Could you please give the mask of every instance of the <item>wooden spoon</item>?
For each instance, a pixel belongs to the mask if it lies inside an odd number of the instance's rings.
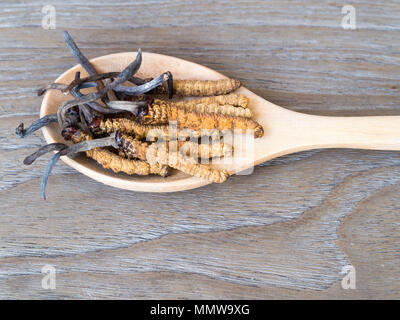
[[[265,133],[262,138],[254,140],[254,152],[248,153],[239,161],[234,161],[230,165],[220,161],[216,166],[228,169],[230,173],[236,173],[242,170],[286,154],[307,150],[321,148],[349,148],[387,150],[400,150],[400,116],[339,117],[314,116],[291,111],[271,103],[242,87],[237,92],[247,95],[250,100],[250,107],[254,114],[253,118],[263,126]],[[191,189],[210,184],[204,180],[177,172],[166,178],[155,176],[130,176],[123,174],[115,174],[82,155],[74,158],[62,157],[63,161],[80,172],[102,183],[127,190],[151,192],[171,192]],[[143,63],[138,73],[139,77],[154,77],[168,70],[172,72],[175,79],[185,79],[214,80],[227,78],[221,74],[201,65],[173,57],[151,53],[143,53]],[[137,52],[127,52],[103,56],[91,60],[97,71],[101,73],[105,72],[120,71],[135,58]],[[53,90],[46,93],[41,106],[40,117],[56,112],[59,105],[64,101],[73,98]],[[60,142],[66,143],[60,135],[59,126],[55,124],[42,129],[47,143]],[[63,73],[55,82],[62,83],[70,83],[74,78],[76,71],[81,71],[81,77],[88,75],[79,64]]]

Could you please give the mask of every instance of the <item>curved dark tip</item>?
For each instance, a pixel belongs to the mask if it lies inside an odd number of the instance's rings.
[[[69,35],[68,31],[63,31],[63,36],[65,41],[66,41],[71,38],[70,33]]]
[[[24,165],[29,165],[33,163],[34,162],[29,159],[28,158],[28,157],[24,159],[23,162]]]
[[[15,130],[16,135],[22,138],[24,135],[26,131],[24,128],[24,123],[20,123],[16,129]]]
[[[170,100],[173,96],[173,77],[171,72],[167,71],[168,78],[167,82],[169,97]]]
[[[46,167],[45,171],[43,175],[41,186],[41,193],[44,200],[46,200],[45,190],[49,175],[50,175],[52,169],[62,154],[61,155],[61,151],[59,151],[52,157]]]
[[[46,92],[46,88],[39,88],[37,91],[37,96],[41,96]]]
[[[25,165],[29,165],[31,164],[37,159],[43,155],[52,151],[58,151],[68,147],[65,144],[61,143],[52,143],[43,146],[37,150],[37,151],[30,155],[25,158],[23,162]]]
[[[142,63],[142,51],[140,47],[138,50],[137,56],[134,61],[134,66],[131,72],[131,75],[127,78],[131,78],[134,75],[136,74],[140,67]]]

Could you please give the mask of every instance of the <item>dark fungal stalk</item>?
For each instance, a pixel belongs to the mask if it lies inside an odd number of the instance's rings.
[[[78,106],[87,106],[100,113],[105,114],[116,114],[124,112],[130,112],[135,116],[148,104],[144,101],[141,101],[128,103],[124,103],[127,101],[109,101],[106,105],[110,108],[106,108],[97,103],[93,101],[86,104],[82,104]],[[68,86],[68,90],[70,94],[79,99],[84,96],[80,91],[80,86],[85,84],[81,81],[80,74],[81,73],[77,72],[74,81]],[[91,119],[85,118],[89,123],[93,120],[92,116]]]
[[[112,110],[108,108],[106,108],[94,101],[92,101],[82,105],[86,105],[91,109],[97,112],[105,114],[114,114],[122,112],[120,111]],[[83,95],[80,91],[80,89],[86,84],[82,84],[74,87],[69,91],[71,95],[78,99],[82,97],[83,97]],[[90,123],[92,121],[88,119],[87,119]]]
[[[76,44],[75,42],[67,31],[64,31],[63,34],[65,42],[67,46],[78,61],[82,66],[89,74],[89,75],[93,75],[97,74],[96,70],[86,57],[83,54]]]
[[[24,138],[30,135],[34,132],[43,127],[55,122],[57,122],[57,115],[55,114],[51,114],[43,117],[38,120],[34,121],[26,130],[24,127],[24,123],[22,123],[16,128],[15,132],[20,138]]]
[[[67,155],[71,156],[77,153],[89,150],[100,147],[111,146],[118,147],[115,141],[115,133],[111,134],[111,135],[104,138],[99,138],[91,140],[86,140],[82,142],[68,146],[63,143],[53,143],[45,145],[40,148],[35,152],[24,159],[24,164],[29,165],[43,155],[52,151],[64,151],[60,154],[63,156]],[[71,130],[67,130],[75,133],[77,132],[76,128],[72,131],[70,126],[69,129]]]
[[[88,73],[90,75],[95,75],[98,73],[97,72],[94,67],[90,62],[83,54],[76,44],[75,42],[67,31],[63,32],[65,42],[67,46],[78,61],[82,66]],[[98,88],[100,89],[104,88],[104,83],[101,81],[97,81]],[[100,99],[104,102],[108,101],[107,96],[104,96]]]
[[[82,127],[86,133],[89,133],[88,123],[91,123],[96,115],[96,113],[109,114],[115,114],[120,113],[126,111],[123,109],[119,109],[117,110],[106,108],[94,101],[83,104],[79,104],[79,113],[81,120],[83,126]],[[79,83],[80,77],[80,72],[76,72],[75,78],[74,82],[77,84],[74,86],[69,85],[69,93],[73,96],[78,99],[84,95],[80,91],[81,87],[85,85],[85,83]],[[134,112],[134,107],[130,106],[127,111]]]
[[[135,96],[147,93],[156,88],[163,85],[166,81],[167,83],[168,91],[171,99],[173,92],[172,90],[173,86],[173,78],[171,72],[168,71],[147,82],[141,81],[134,81],[139,85],[133,86],[125,86],[121,85],[117,86],[112,90],[123,93],[127,95],[133,95]],[[79,85],[83,85],[89,82],[114,78],[120,74],[117,72],[110,72],[108,73],[98,74],[79,79],[74,80],[67,86],[60,86],[58,89],[65,93],[69,91],[74,87]]]
[[[111,72],[109,73],[97,74],[93,75],[83,78],[75,78],[69,85],[64,88],[60,90],[64,93],[69,92],[73,87],[85,84],[85,83],[90,82],[107,79],[114,78],[118,76],[120,74],[117,72]]]
[[[65,43],[66,41],[67,46],[81,65],[87,71],[90,76],[96,76],[97,72],[93,66],[87,58],[83,54],[75,42],[67,31],[63,32]],[[129,89],[127,94],[135,95],[145,93],[159,86],[160,85],[153,86],[154,82],[150,84],[139,89],[130,92]],[[126,80],[129,81],[138,86],[144,85],[147,83],[152,81],[154,79],[151,79],[148,81],[133,76]],[[168,72],[169,73],[168,83],[167,89],[169,94],[169,98],[172,98],[173,92],[173,83],[172,74]],[[119,86],[119,92],[123,92],[129,87]],[[118,73],[110,73],[109,78],[112,78],[118,76]],[[95,80],[103,80],[101,77]],[[104,86],[99,86],[100,89]],[[97,82],[101,84],[101,81]],[[140,93],[134,93],[136,92],[142,92]],[[164,80],[161,84],[165,82]],[[114,90],[117,91],[117,89]]]
[[[52,169],[61,156],[61,151],[59,151],[51,158],[46,167],[42,178],[41,187],[41,193],[44,200],[46,200],[45,190],[49,175],[50,175]]]
[[[39,88],[37,91],[37,95],[40,96],[47,92],[45,91],[52,90],[58,90],[63,92],[63,91],[67,89],[68,85],[67,84],[57,83],[53,83],[43,87]],[[80,89],[95,87],[97,86],[97,84],[93,82],[88,82],[80,85],[79,88]]]
[[[78,123],[78,124],[82,130],[83,130],[87,133],[89,133],[90,130],[89,129],[87,121],[92,122],[91,121],[91,118],[89,114],[87,109],[88,105],[86,104],[82,104],[78,105],[78,110],[80,123]],[[80,78],[80,73],[78,70],[75,75],[75,80],[79,80]],[[88,120],[86,118],[87,115],[88,119]]]
[[[116,100],[118,101],[111,101],[107,103],[107,106],[114,111],[124,112],[128,112],[132,113],[135,117],[139,115],[139,114],[143,114],[144,110],[146,110],[147,106],[147,102],[145,101],[134,102],[128,101],[120,101]]]
[[[53,83],[38,89],[37,91],[37,95],[39,96],[43,95],[46,91],[51,90],[59,90],[61,91],[68,87],[67,86],[66,84],[57,83]]]
[[[155,78],[150,81],[138,86],[118,86],[113,89],[117,92],[121,92],[128,95],[138,95],[146,93],[156,88],[162,86],[166,81],[167,83],[168,90],[169,96],[169,98],[172,98],[173,94],[173,77],[171,72],[168,71],[164,73]]]
[[[81,98],[64,102],[59,108],[57,113],[58,115],[58,120],[61,128],[65,127],[65,112],[70,108],[75,105],[91,102],[101,98],[105,95],[108,91],[113,89],[119,85],[124,82],[137,72],[141,64],[142,58],[141,50],[139,49],[136,59],[131,63],[109,84],[97,92],[84,95]]]
[[[113,90],[117,93],[122,93],[127,92],[126,95],[129,96],[133,95],[137,93],[142,94],[152,91],[151,87],[155,87],[152,82],[151,84],[134,90],[130,87],[121,85],[117,87],[120,90]],[[37,90],[37,95],[39,96],[43,95],[46,91],[51,90],[58,90],[65,93],[68,91],[72,84],[52,83],[48,85],[43,87],[42,87]],[[136,77],[133,77],[127,80],[137,86],[141,86],[155,79],[152,78],[144,80]],[[78,88],[81,89],[95,87],[99,85],[95,82],[89,82],[89,80],[86,80],[87,82],[80,81]],[[106,75],[104,80],[110,80],[121,72],[111,72],[107,73],[112,77],[107,78]],[[89,76],[85,79],[91,79]]]
[[[46,145],[42,147],[34,153],[30,155],[24,159],[24,165],[30,165],[37,159],[41,156],[49,152],[54,151],[58,151],[50,160],[47,165],[42,178],[41,189],[42,196],[45,201],[46,199],[45,190],[48,178],[53,168],[61,156],[72,156],[78,153],[102,147],[111,146],[118,147],[115,140],[115,133],[105,138],[101,138],[93,140],[86,140],[68,147],[66,144],[60,143],[54,143]]]
[[[79,114],[80,122],[78,124],[81,129],[86,133],[90,133],[90,129],[89,128],[87,120],[86,122],[85,113],[83,112],[83,108],[85,108],[85,105],[80,105],[79,108]]]
[[[107,82],[106,86],[99,80],[105,79],[109,79],[115,77],[119,77],[121,73],[114,72],[107,75],[98,75],[94,67],[90,62],[83,54],[67,31],[63,31],[64,39],[68,47],[78,61],[89,74],[93,79],[93,81],[97,81],[98,88],[102,90],[106,88],[104,87],[111,87],[112,82]],[[111,114],[118,113],[121,111],[116,111],[105,108],[93,101],[87,103],[87,105],[93,109],[99,112],[106,114]],[[114,96],[112,89],[110,89],[105,91],[100,98],[105,102],[107,102],[109,96]],[[75,79],[67,88],[63,88],[62,91],[70,91],[71,95],[72,88],[79,79]],[[82,98],[83,96],[78,89],[79,97],[76,97],[77,93],[75,90],[75,98]],[[138,68],[140,67],[141,61],[141,52],[139,48],[138,57],[140,53],[140,60]],[[83,80],[79,88],[82,88],[87,80]],[[137,71],[137,70],[132,73],[133,76]],[[61,125],[61,119],[59,119]],[[105,96],[106,93],[107,99]]]
[[[59,151],[63,149],[67,148],[67,145],[63,143],[50,143],[52,144],[48,144],[38,149],[37,151],[30,155],[25,158],[23,162],[25,165],[29,165],[31,164],[37,159],[43,155],[52,151]]]

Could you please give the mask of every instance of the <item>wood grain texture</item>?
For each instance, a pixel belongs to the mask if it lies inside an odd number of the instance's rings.
[[[357,29],[353,31],[341,29],[341,5],[328,1],[144,1],[120,2],[74,0],[68,1],[0,1],[0,170],[0,298],[10,299],[29,298],[108,298],[218,298],[254,299],[273,298],[328,298],[332,299],[371,298],[400,298],[399,229],[400,154],[396,152],[333,149],[309,151],[276,159],[257,167],[253,175],[232,177],[227,183],[174,194],[146,194],[117,190],[93,181],[61,163],[55,169],[49,180],[48,201],[40,198],[40,178],[48,157],[30,167],[23,167],[22,159],[45,141],[39,132],[24,141],[14,136],[14,128],[22,121],[28,123],[37,118],[41,100],[34,95],[37,88],[50,82],[76,62],[63,44],[62,31],[67,28],[88,57],[138,49],[179,57],[208,66],[228,76],[241,79],[248,88],[269,101],[296,111],[326,115],[398,115],[400,68],[400,6],[397,1],[351,1],[357,13]],[[54,265],[57,271],[57,290],[41,289],[41,267],[47,264]],[[54,4],[57,14],[57,27],[54,31],[41,29],[42,7],[47,4]],[[351,263],[356,269],[357,289],[341,289],[342,267]]]

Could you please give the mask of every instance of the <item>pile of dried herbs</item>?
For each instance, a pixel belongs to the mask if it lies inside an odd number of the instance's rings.
[[[56,151],[46,167],[42,182],[41,191],[44,199],[47,180],[52,168],[61,156],[72,156],[80,152],[85,152],[87,157],[92,158],[104,167],[114,171],[140,175],[156,174],[164,177],[170,175],[170,168],[217,183],[224,182],[229,176],[228,171],[213,168],[207,164],[201,163],[201,159],[217,158],[232,154],[232,147],[222,142],[221,138],[226,131],[253,132],[255,137],[262,137],[264,128],[251,118],[252,114],[248,107],[249,99],[243,95],[231,93],[241,86],[240,81],[233,79],[211,81],[173,79],[173,75],[168,70],[155,78],[142,79],[135,76],[141,65],[142,55],[140,48],[135,59],[122,72],[97,73],[94,67],[82,53],[68,33],[64,32],[65,42],[78,61],[90,76],[81,78],[78,71],[70,84],[54,83],[38,90],[38,95],[42,95],[48,90],[59,90],[66,94],[70,94],[74,99],[66,101],[60,105],[56,114],[49,114],[36,121],[25,129],[22,122],[16,129],[16,134],[22,138],[26,137],[35,131],[54,122],[58,122],[64,140],[71,140],[74,144],[70,146],[63,143],[53,143],[44,146],[24,160],[24,164],[29,165],[42,155],[51,151]],[[173,95],[202,97],[197,99],[174,102],[170,100]],[[81,93],[81,89],[95,87],[97,91],[85,95]],[[164,94],[169,97],[161,98]]]

